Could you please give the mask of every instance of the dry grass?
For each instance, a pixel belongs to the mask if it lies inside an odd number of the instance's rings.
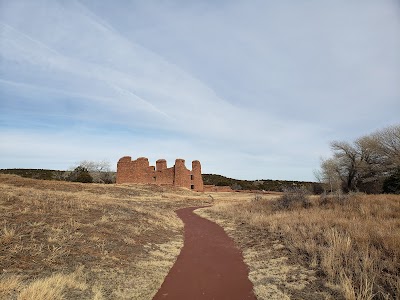
[[[393,195],[369,195],[355,194],[340,200],[329,198],[322,199],[312,196],[307,202],[307,209],[300,205],[294,205],[284,208],[279,201],[266,197],[255,202],[254,197],[244,201],[231,201],[217,200],[215,207],[204,209],[200,213],[221,223],[236,240],[243,250],[246,261],[250,268],[250,278],[253,282],[259,299],[272,299],[271,290],[277,290],[275,299],[286,297],[301,299],[310,299],[304,291],[314,285],[314,295],[318,289],[321,293],[319,298],[372,299],[399,299],[400,295],[400,197]],[[295,273],[308,280],[303,288],[304,293],[300,294],[287,284],[289,275]],[[314,280],[314,276],[327,282],[323,287]],[[291,266],[298,269],[296,272],[283,271]],[[301,270],[300,265],[316,272],[307,274],[305,269]],[[271,262],[279,267],[271,270]],[[281,255],[276,251],[276,247],[281,248]],[[271,287],[267,292],[266,285]]]
[[[183,224],[173,211],[178,208],[188,206],[203,205],[210,199],[202,194],[180,189],[164,188],[156,186],[126,186],[87,184],[45,181],[26,179],[11,175],[0,175],[0,299],[150,299],[156,293],[178,254],[183,243]]]

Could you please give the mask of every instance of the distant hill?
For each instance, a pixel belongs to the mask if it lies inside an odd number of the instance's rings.
[[[5,174],[11,174],[18,175],[22,177],[29,178],[47,180],[64,180],[65,176],[66,173],[70,173],[67,171],[54,170],[42,169],[0,169],[0,173]]]
[[[67,177],[72,171],[55,170],[43,169],[20,169],[17,168],[13,169],[0,169],[0,173],[7,174],[12,174],[27,178],[46,180],[68,181],[72,181]],[[104,183],[104,181],[98,180],[102,174],[111,173],[110,180],[105,183],[115,183],[115,172],[90,172],[90,174],[93,178],[93,182],[100,183]]]
[[[241,180],[229,178],[218,174],[202,174],[204,184],[220,186],[229,186],[235,190],[254,190],[277,191],[283,191],[285,188],[294,186],[299,187],[303,186],[313,193],[318,193],[320,184],[313,182],[294,181],[276,180],[266,179],[250,181],[252,180]],[[7,174],[13,174],[28,178],[47,180],[64,180],[71,171],[66,171],[42,169],[0,169],[0,173]]]
[[[235,190],[254,190],[277,191],[282,191],[286,188],[291,187],[304,187],[314,193],[318,193],[318,191],[320,184],[315,182],[292,181],[280,180],[276,180],[266,179],[250,181],[251,180],[241,180],[229,178],[221,175],[213,174],[202,174],[203,178],[204,184],[207,184],[219,186],[229,186]]]

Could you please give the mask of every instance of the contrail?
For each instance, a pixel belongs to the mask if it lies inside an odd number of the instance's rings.
[[[13,33],[9,34],[9,31],[13,31],[18,34],[29,40],[54,53],[55,54],[60,55],[60,53],[53,49],[48,46],[42,42],[27,35],[21,31],[10,25],[2,22],[0,20],[0,36],[6,36],[6,35],[2,33],[5,32],[7,33],[7,36],[13,36]]]
[[[167,118],[172,120],[173,118],[171,117],[167,114],[159,109],[151,103],[148,101],[142,98],[136,94],[128,90],[109,82],[108,83],[109,85],[122,95],[132,97],[139,101],[146,106],[150,108],[154,111],[166,117]]]

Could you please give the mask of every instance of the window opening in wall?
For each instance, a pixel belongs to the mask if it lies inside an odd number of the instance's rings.
[[[194,189],[194,185],[191,185],[191,189],[193,190]]]
[[[191,179],[192,181],[193,179],[193,175],[190,175]]]

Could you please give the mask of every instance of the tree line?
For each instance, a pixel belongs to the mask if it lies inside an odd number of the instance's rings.
[[[22,177],[45,180],[50,180],[67,181],[89,183],[104,183],[106,184],[115,183],[116,179],[116,173],[112,171],[110,163],[107,161],[94,161],[84,160],[74,165],[67,171],[56,170],[40,169],[0,169],[0,173],[7,174],[14,174]]]
[[[332,156],[326,159],[322,159],[320,168],[316,173],[316,178],[324,184],[326,192],[349,192],[356,191],[368,193],[400,193],[400,125],[393,125],[359,138],[352,142],[340,141],[333,141],[331,144]]]
[[[235,179],[216,174],[202,174],[203,181],[205,185],[226,186],[230,186],[234,190],[257,190],[274,191],[281,192],[288,188],[293,187],[301,187],[306,189],[312,193],[321,193],[320,187],[321,183],[300,181],[280,180],[265,179],[257,180],[243,180]]]

